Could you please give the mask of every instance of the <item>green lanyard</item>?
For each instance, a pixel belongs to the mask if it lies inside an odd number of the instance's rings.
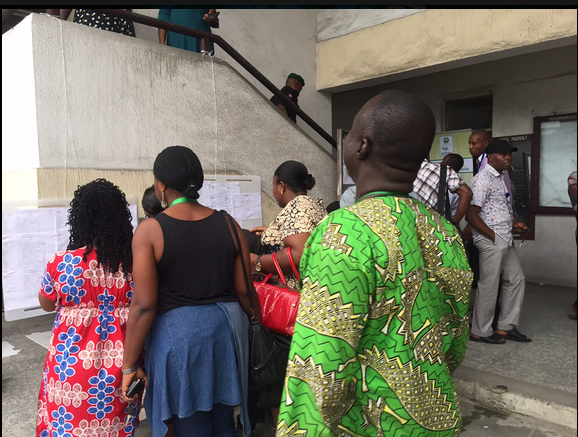
[[[397,192],[383,191],[374,191],[376,192],[371,192],[367,194],[361,198],[356,201],[356,203],[367,198],[374,197],[385,197],[389,196],[402,197],[409,197],[408,193]]]
[[[177,199],[176,199],[168,206],[171,207],[177,204],[186,202],[197,203],[199,202],[197,200],[186,197],[182,197]]]

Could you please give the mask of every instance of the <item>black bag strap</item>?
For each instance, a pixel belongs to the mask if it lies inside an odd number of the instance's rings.
[[[451,211],[450,198],[449,194],[446,190],[445,212],[445,216],[452,224],[457,225],[453,222],[452,209]]]
[[[445,217],[445,211],[447,192],[447,165],[440,165],[440,176],[438,193],[437,210],[439,214]]]
[[[232,234],[233,234],[235,240],[238,248],[238,253],[241,258],[241,262],[246,286],[249,299],[250,307],[252,315],[251,324],[259,323],[259,318],[255,316],[254,311],[254,305],[252,297],[252,287],[247,275],[243,252],[239,236],[235,225],[232,219],[229,214],[225,211],[221,211],[225,217]]]

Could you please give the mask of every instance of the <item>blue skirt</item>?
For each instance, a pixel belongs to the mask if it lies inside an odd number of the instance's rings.
[[[237,359],[235,332],[228,312],[233,305],[235,313],[242,312],[238,303],[232,303],[227,305],[217,304],[176,308],[156,317],[146,342],[145,351],[145,364],[148,375],[148,383],[144,403],[148,421],[155,436],[165,436],[167,428],[164,422],[175,415],[181,418],[189,417],[197,411],[211,411],[215,402],[232,406],[244,404],[244,383],[241,379]],[[248,333],[248,321],[239,331]]]

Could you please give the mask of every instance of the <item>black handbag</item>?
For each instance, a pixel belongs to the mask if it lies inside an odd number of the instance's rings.
[[[223,211],[229,226],[235,238],[241,259],[242,266],[249,299],[252,316],[250,323],[249,346],[249,386],[250,390],[256,390],[269,385],[279,379],[281,372],[285,372],[286,362],[281,371],[277,358],[282,347],[272,336],[267,327],[262,324],[259,318],[254,315],[254,306],[252,296],[253,286],[253,282],[249,280],[246,269],[240,239],[236,227],[231,218],[227,213]]]

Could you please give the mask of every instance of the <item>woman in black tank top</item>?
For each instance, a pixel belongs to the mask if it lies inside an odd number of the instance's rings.
[[[251,313],[248,292],[253,293],[253,302],[259,302],[255,291],[246,289],[240,256],[245,256],[245,265],[250,266],[248,245],[236,221],[242,248],[237,247],[224,215],[198,203],[199,191],[203,184],[203,171],[197,156],[187,147],[173,146],[165,149],[156,158],[153,170],[155,192],[165,210],[153,220],[145,220],[138,226],[133,239],[133,265],[134,291],[128,319],[123,368],[123,396],[134,379],[143,349],[148,380],[145,408],[154,436],[163,435],[172,427],[177,437],[185,429],[208,429],[207,437],[214,434],[236,436],[232,407],[241,404],[241,419],[246,435],[250,433],[246,404],[247,392],[247,364],[238,359],[237,350],[248,357],[248,335]],[[260,317],[260,308],[254,308],[256,315]]]

